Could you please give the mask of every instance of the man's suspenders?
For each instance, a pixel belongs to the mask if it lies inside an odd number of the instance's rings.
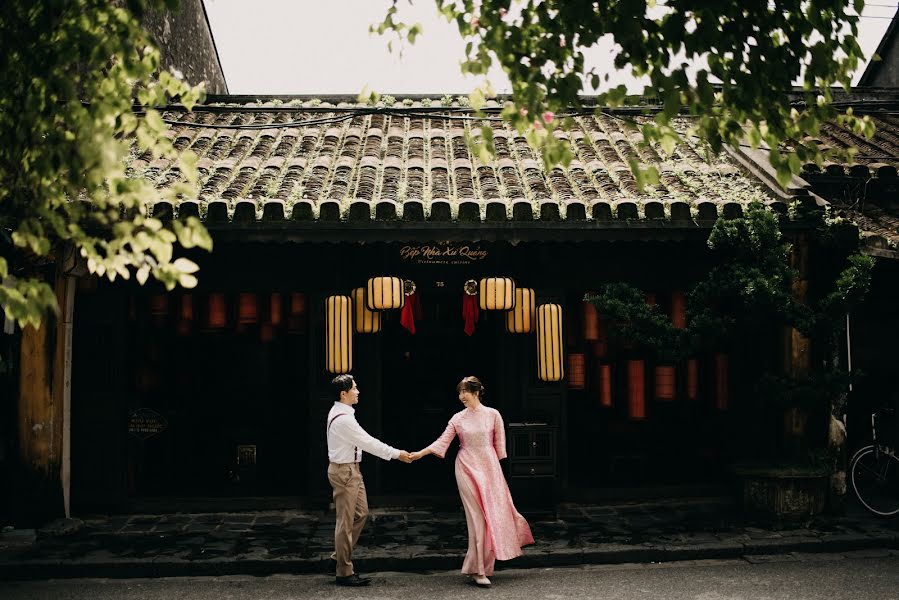
[[[326,432],[327,433],[329,432],[331,424],[335,421],[334,420],[341,416],[343,416],[347,413],[339,413],[331,418],[327,425]],[[355,459],[358,454],[358,447],[354,447],[354,462],[360,462]]]

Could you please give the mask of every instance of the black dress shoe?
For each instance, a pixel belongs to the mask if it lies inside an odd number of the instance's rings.
[[[335,581],[337,585],[344,586],[358,587],[370,585],[372,579],[361,577],[355,573],[348,576],[336,576]]]

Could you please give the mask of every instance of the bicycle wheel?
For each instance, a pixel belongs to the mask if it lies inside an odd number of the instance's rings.
[[[861,449],[853,456],[850,468],[852,486],[857,496],[866,509],[879,516],[891,516],[899,513],[899,458],[883,451],[875,452],[874,446],[868,446]]]

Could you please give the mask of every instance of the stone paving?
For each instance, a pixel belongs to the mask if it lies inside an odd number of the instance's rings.
[[[232,513],[97,516],[66,522],[40,530],[35,536],[18,530],[0,535],[0,579],[19,579],[82,576],[124,577],[141,576],[328,572],[334,567],[329,557],[333,547],[334,516],[326,511],[288,510]],[[528,515],[537,544],[527,548],[523,557],[501,564],[510,568],[591,563],[652,562],[816,552],[834,552],[899,547],[899,519],[879,520],[852,507],[844,517],[821,517],[801,528],[764,528],[747,524],[735,506],[721,499],[698,499],[608,506],[562,505],[556,514]],[[414,508],[374,508],[355,555],[357,568],[362,571],[386,570],[413,571],[459,568],[468,542],[463,512]]]

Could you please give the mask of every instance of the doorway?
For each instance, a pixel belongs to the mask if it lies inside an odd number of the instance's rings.
[[[456,385],[465,376],[474,375],[481,379],[487,391],[486,402],[491,405],[498,400],[497,361],[497,337],[502,330],[502,313],[481,311],[473,335],[469,336],[463,330],[461,283],[450,292],[435,288],[421,292],[422,318],[415,323],[416,333],[412,334],[399,324],[399,315],[388,315],[392,321],[385,323],[382,341],[383,376],[382,381],[383,439],[392,445],[414,451],[429,445],[442,434],[450,418],[463,407],[458,400]],[[456,495],[454,463],[458,442],[454,442],[444,460],[431,456],[402,469],[383,469],[381,492],[387,495],[413,494],[428,496]]]

